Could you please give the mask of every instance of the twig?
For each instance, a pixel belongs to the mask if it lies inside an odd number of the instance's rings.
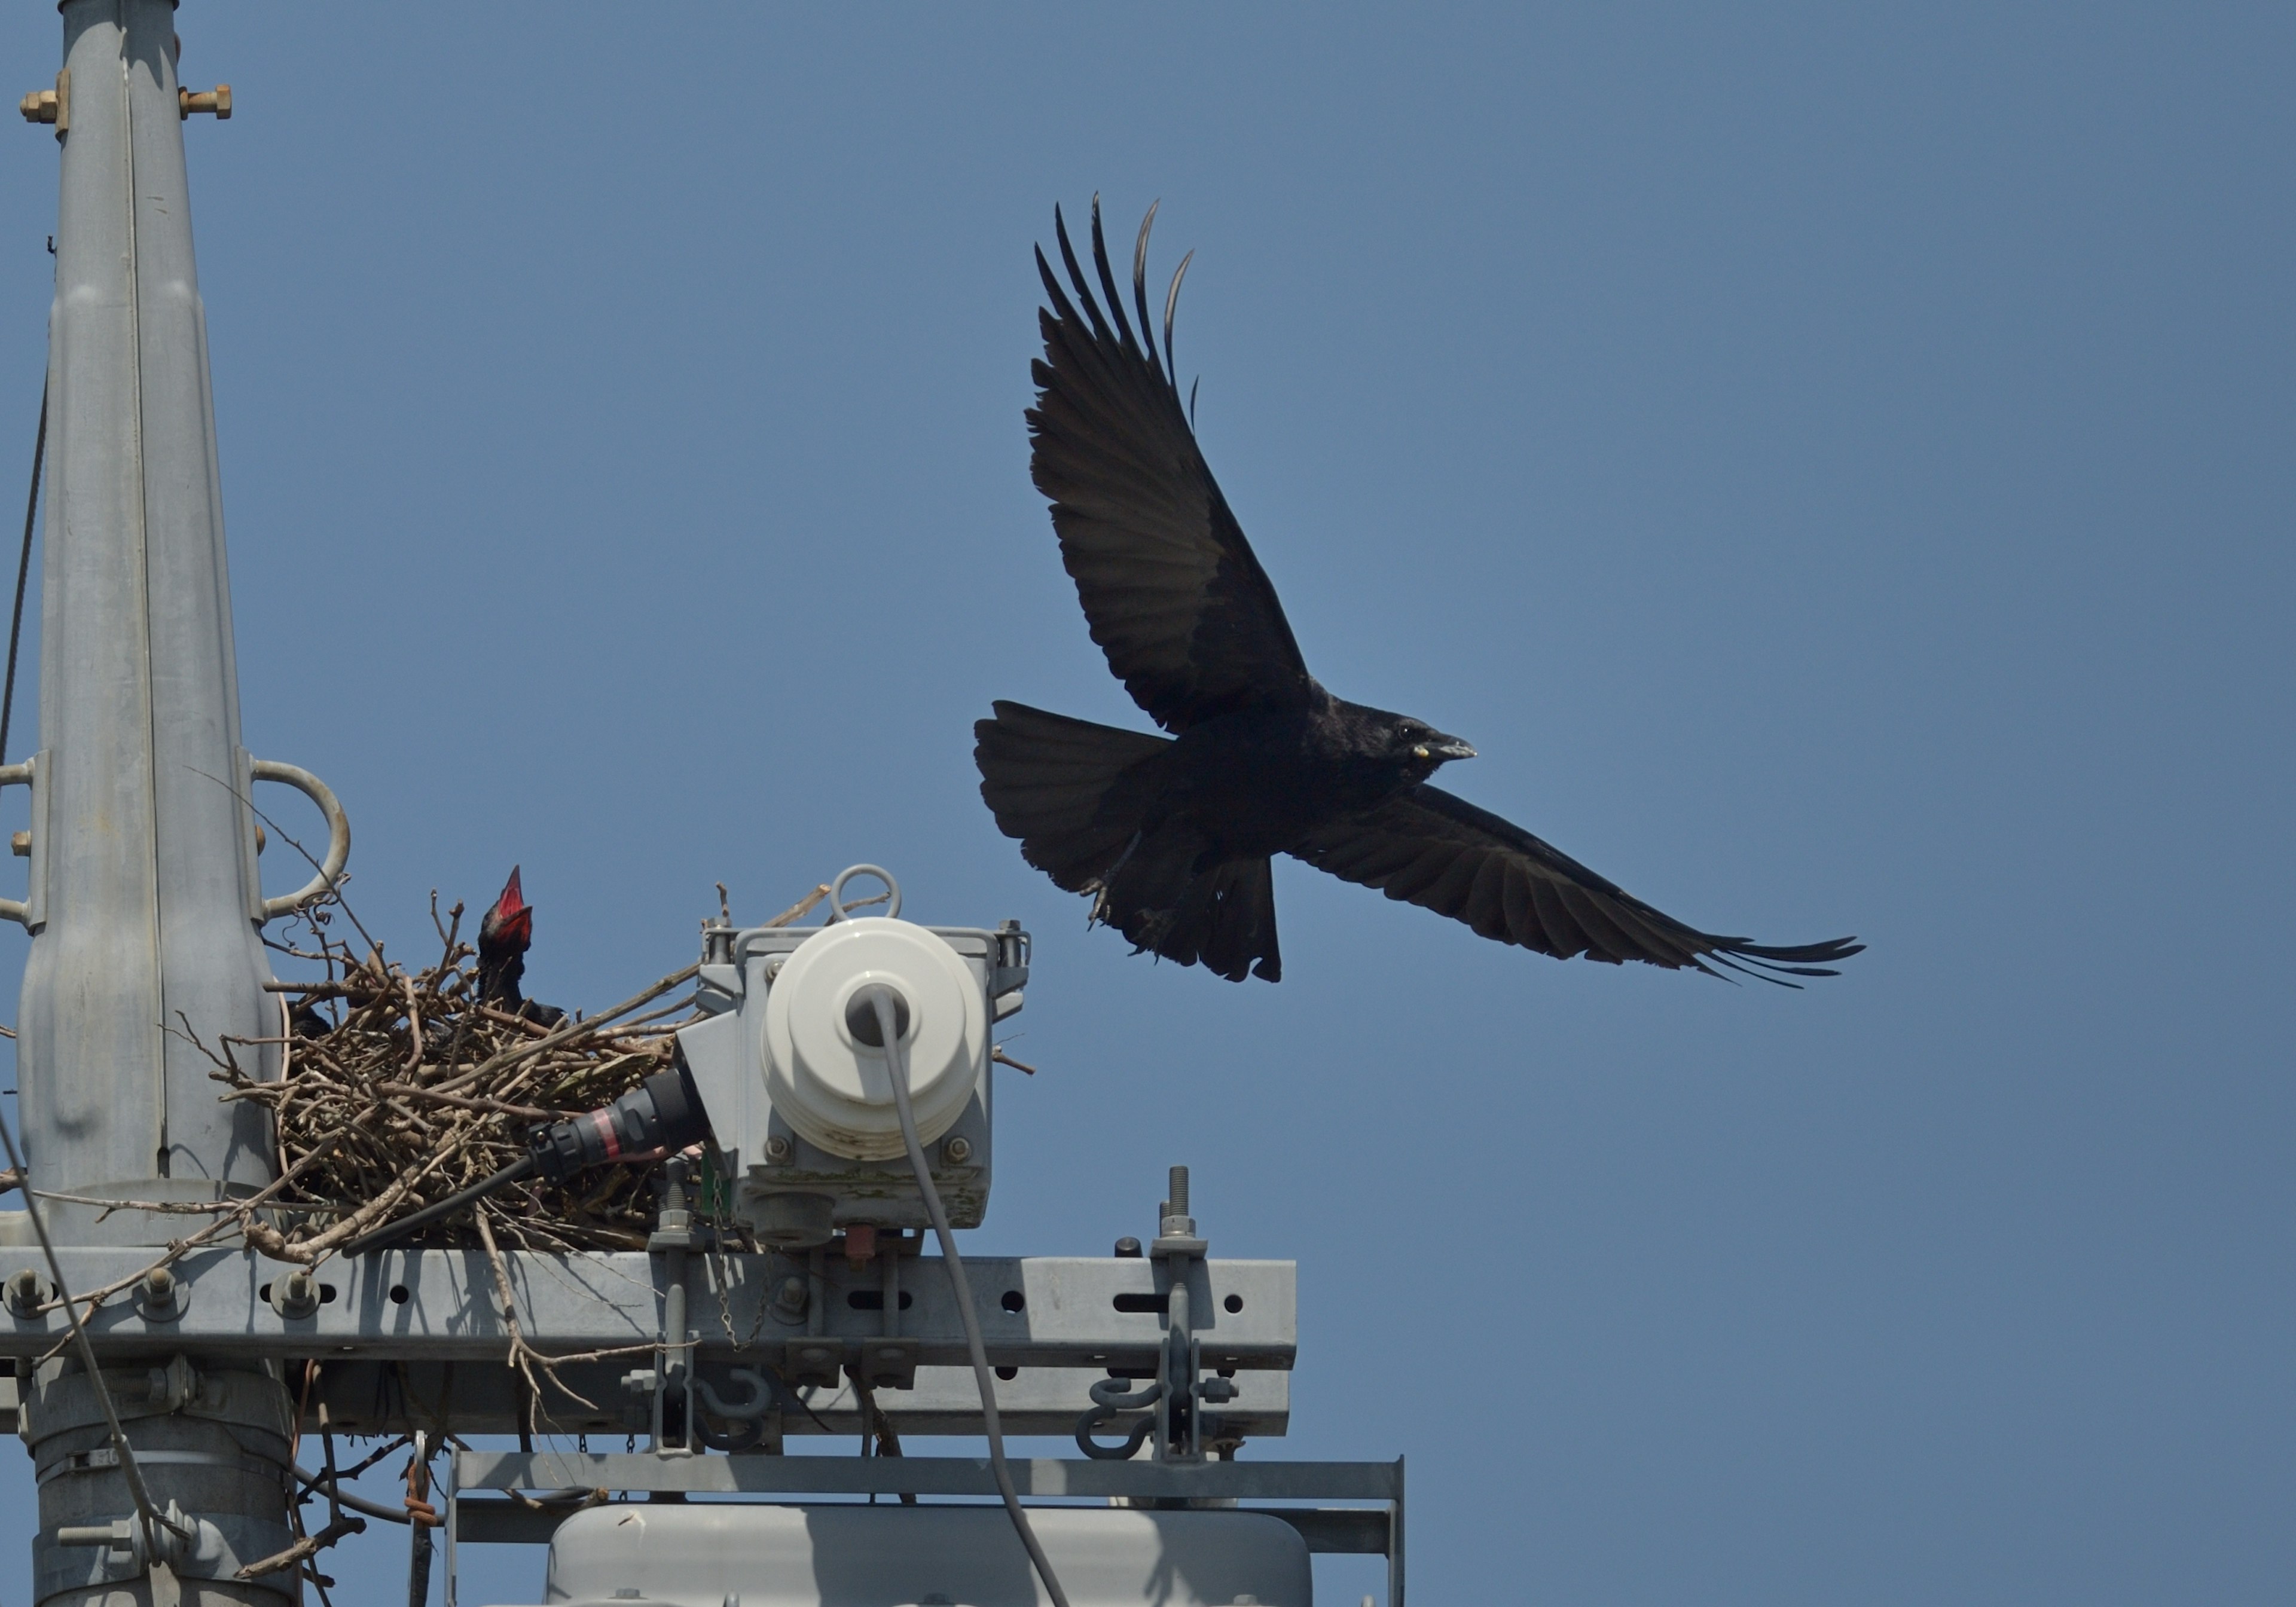
[[[340,1514],[320,1533],[301,1538],[284,1550],[238,1569],[235,1578],[249,1580],[296,1566],[348,1536],[365,1532],[367,1526],[364,1518],[349,1514]]]

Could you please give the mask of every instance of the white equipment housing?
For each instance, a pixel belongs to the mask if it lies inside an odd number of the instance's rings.
[[[689,1505],[649,1504],[594,1509],[566,1520],[552,1540],[545,1595],[549,1603],[604,1607],[637,1601],[663,1607],[820,1607],[821,1603],[963,1603],[969,1607],[1034,1607],[1048,1602],[1003,1511],[995,1505]],[[1308,1552],[1298,1530],[1275,1517],[1243,1513],[1038,1507],[1031,1519],[1073,1607],[1226,1607],[1234,1603],[1308,1607],[1313,1598]]]
[[[838,918],[821,929],[711,929],[706,936],[700,997],[708,1017],[677,1035],[732,1190],[731,1210],[772,1248],[798,1250],[822,1244],[847,1225],[919,1230],[930,1225],[898,1124],[888,1064],[873,1013],[856,998],[873,984],[895,994],[918,1135],[954,1226],[976,1226],[984,1217],[990,1178],[991,1026],[1020,1008],[1029,942],[1013,922],[999,930],[922,927],[894,917]]]

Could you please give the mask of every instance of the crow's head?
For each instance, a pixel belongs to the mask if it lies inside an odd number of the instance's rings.
[[[522,898],[520,869],[514,866],[502,892],[481,922],[478,936],[478,965],[480,996],[489,1002],[519,1001],[518,986],[522,973],[524,955],[531,944],[533,910]]]
[[[1463,740],[1437,731],[1421,721],[1407,717],[1389,716],[1384,723],[1385,756],[1415,782],[1424,780],[1447,762],[1476,757],[1476,750]]]

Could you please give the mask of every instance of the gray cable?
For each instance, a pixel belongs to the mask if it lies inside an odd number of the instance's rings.
[[[98,1360],[68,1288],[26,1166],[4,1115],[0,1115],[0,1139],[21,1181],[27,1210],[55,1283],[56,1291],[102,1411],[112,1446],[144,1531],[147,1546],[155,1556],[165,1554],[159,1530],[165,1529],[187,1544],[196,1537],[157,1508],[144,1480],[142,1472],[127,1439]]]
[[[887,1058],[896,1111],[909,1158],[930,1215],[955,1291],[980,1398],[992,1469],[1002,1499],[1019,1537],[1055,1606],[1070,1607],[1021,1503],[1007,1464],[993,1380],[970,1287],[947,1215],[932,1179],[913,1114],[908,1085],[908,1070],[897,1022],[895,998],[885,987],[873,986],[862,991],[874,1010]]]
[[[4,692],[0,692],[0,763],[4,763],[12,714],[12,693],[15,684],[23,615],[27,594],[29,564],[40,495],[49,407],[49,392],[45,379],[23,538],[20,553],[6,662]]]
[[[158,1530],[162,1527],[188,1543],[193,1537],[156,1509],[121,1425],[110,1390],[62,1275],[29,1172],[4,1116],[0,1116],[0,1135],[21,1186],[27,1209],[55,1283],[56,1290],[103,1414],[112,1446],[145,1533],[146,1546],[156,1554],[161,1550]],[[45,378],[6,660],[4,692],[0,692],[0,763],[5,760],[31,552],[40,495],[49,413],[49,391]]]

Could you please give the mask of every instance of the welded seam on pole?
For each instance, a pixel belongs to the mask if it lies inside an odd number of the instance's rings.
[[[123,20],[119,30],[122,109],[125,134],[121,156],[126,168],[127,299],[130,334],[132,396],[129,414],[134,472],[133,525],[136,560],[133,569],[137,591],[145,701],[144,738],[147,819],[152,823],[149,869],[152,891],[150,938],[152,955],[160,964],[161,1021],[152,1025],[162,1033],[166,1018],[165,919],[159,844],[159,752],[152,631],[148,472],[144,433],[144,350],[141,321],[140,205],[136,173],[135,124],[133,102],[133,62],[128,51],[129,32]],[[166,1046],[162,1037],[155,1066],[160,1123],[157,1156],[161,1177],[170,1176]]]

